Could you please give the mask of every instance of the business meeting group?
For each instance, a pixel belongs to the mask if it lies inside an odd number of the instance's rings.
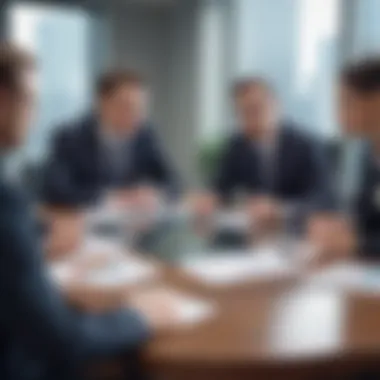
[[[202,334],[206,334],[224,311],[222,303],[210,296],[207,305],[182,297],[181,291],[163,283],[164,271],[171,278],[179,275],[181,265],[176,260],[187,243],[186,238],[176,234],[174,261],[153,253],[163,239],[173,237],[173,231],[184,225],[208,243],[208,248],[186,248],[186,270],[194,275],[193,281],[205,282],[211,287],[230,281],[230,286],[243,277],[248,282],[260,272],[254,262],[269,272],[269,261],[281,260],[281,239],[295,243],[288,253],[287,269],[290,274],[297,270],[311,272],[348,262],[376,263],[380,254],[380,57],[361,59],[344,65],[335,79],[339,97],[335,106],[343,136],[362,140],[365,147],[359,161],[359,178],[350,199],[343,201],[339,193],[339,178],[330,154],[323,141],[284,117],[280,98],[272,81],[260,76],[236,78],[227,89],[237,117],[231,134],[223,139],[214,168],[202,186],[190,190],[176,166],[176,159],[168,153],[149,110],[150,84],[140,72],[124,68],[104,72],[97,80],[92,108],[85,114],[57,126],[41,171],[40,185],[36,194],[30,194],[28,187],[14,181],[6,169],[8,156],[21,147],[32,123],[38,92],[36,77],[39,68],[35,56],[4,40],[0,46],[0,135],[1,157],[0,197],[0,343],[0,379],[37,380],[59,379],[114,378],[91,369],[101,362],[113,359],[120,364],[118,378],[133,379],[150,378],[149,357],[159,345],[162,353],[182,358],[175,349],[180,347],[185,354],[195,347],[196,329],[205,324]],[[219,333],[227,336],[214,345],[221,354],[237,339],[233,324],[220,322]],[[175,379],[191,379],[191,371],[178,371]],[[191,264],[197,249],[210,252]],[[192,304],[194,310],[178,311],[186,302]],[[149,277],[148,268],[156,274],[142,285],[143,277]],[[243,260],[240,269],[235,268],[233,253],[237,260]],[[225,265],[209,264],[219,258]],[[123,267],[130,281],[123,282]],[[223,379],[209,375],[208,379]],[[268,248],[275,242],[277,248]],[[256,336],[252,333],[252,346]]]

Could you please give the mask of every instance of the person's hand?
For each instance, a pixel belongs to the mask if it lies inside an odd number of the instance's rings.
[[[152,187],[146,186],[142,186],[133,190],[133,198],[132,196],[133,207],[137,208],[137,210],[152,212],[156,211],[162,202],[162,198],[159,191]]]
[[[254,229],[257,233],[261,233],[266,234],[275,231],[280,227],[283,220],[284,215],[284,211],[282,206],[279,201],[273,198],[266,196],[257,196],[252,198],[249,202],[248,206],[248,210],[251,220],[252,225]]]
[[[355,252],[357,245],[357,237],[351,222],[342,215],[325,213],[311,217],[307,225],[306,238],[306,242],[311,251],[309,259],[310,263],[317,266],[324,265],[339,260],[349,259]]]
[[[217,197],[214,195],[210,193],[202,193],[204,194],[199,194],[195,195],[193,199],[191,201],[191,207],[193,210],[194,214],[198,217],[208,217],[212,215],[215,211],[217,207]]]
[[[85,224],[83,215],[80,213],[68,213],[66,214],[58,214],[52,217],[49,222],[49,233],[45,243],[45,247],[48,257],[53,258],[57,258],[69,253],[79,248],[82,242],[84,235]]]
[[[148,291],[129,296],[128,306],[138,311],[150,327],[155,333],[158,333],[178,327],[180,323],[178,308],[176,306],[176,299],[171,293],[161,289],[157,290]]]

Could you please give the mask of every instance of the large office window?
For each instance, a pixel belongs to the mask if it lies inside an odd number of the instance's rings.
[[[300,121],[313,127],[323,136],[335,137],[338,131],[335,112],[335,95],[337,71],[340,58],[339,53],[340,24],[339,20],[340,0],[301,0],[299,4],[296,37],[296,46],[295,65],[296,69],[294,101],[292,112]]]
[[[333,110],[334,100],[334,85],[338,61],[340,30],[339,11],[341,0],[236,0],[235,5],[234,64],[233,71],[235,76],[250,75],[259,75],[263,76],[273,83],[281,98],[287,116],[296,120],[305,128],[310,129],[323,136],[334,136],[338,128]]]
[[[355,16],[353,20],[353,34],[352,55],[358,56],[380,54],[380,24],[379,20],[380,10],[380,1],[376,0],[360,0],[353,3],[353,7],[352,11]]]
[[[85,13],[77,9],[71,8],[19,4],[12,7],[9,11],[10,38],[33,52],[37,56],[40,70],[39,81],[40,92],[37,115],[26,147],[18,156],[17,163],[22,164],[25,160],[40,160],[47,150],[49,139],[53,128],[65,119],[72,117],[85,109],[90,100],[91,77],[89,48],[89,20]]]
[[[207,140],[214,139],[224,127],[226,113],[224,112],[224,108],[225,87],[226,81],[224,69],[224,50],[225,46],[224,33],[224,13],[225,8],[222,3],[214,0],[206,0],[202,5],[199,11],[199,21],[198,25],[199,31],[198,37],[199,47],[199,51],[197,55],[199,59],[199,84],[198,88],[199,92],[198,100],[199,110],[199,135],[202,140]]]

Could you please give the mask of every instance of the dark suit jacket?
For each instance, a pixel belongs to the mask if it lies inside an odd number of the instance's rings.
[[[367,147],[365,152],[361,158],[361,169],[359,173],[359,184],[356,197],[353,206],[354,214],[357,224],[361,246],[360,247],[361,254],[365,257],[380,257],[380,168],[379,164],[375,162],[374,156],[370,153],[370,149]]]
[[[149,126],[142,126],[131,139],[125,150],[125,166],[122,170],[121,177],[116,181],[111,175],[112,171],[101,142],[98,124],[95,118],[90,116],[72,124],[63,126],[58,132],[53,140],[52,151],[42,176],[42,200],[48,204],[58,206],[82,206],[94,202],[103,190],[112,187],[118,187],[122,188],[134,186],[143,183],[148,183],[161,188],[171,197],[176,196],[179,191],[179,184],[176,176],[173,171],[158,142],[157,136]]]
[[[268,173],[263,172],[263,166],[261,162],[261,157],[255,144],[241,133],[235,134],[229,141],[220,163],[218,174],[214,184],[215,191],[225,200],[229,200],[238,189],[249,194],[270,194],[282,200],[297,204],[301,203],[308,208],[323,207],[330,207],[333,202],[331,180],[323,146],[313,138],[301,132],[291,125],[285,124],[280,127],[279,135],[274,150],[271,166],[270,180],[265,179]]]
[[[74,310],[66,304],[65,299],[47,274],[35,224],[29,212],[27,202],[18,191],[0,180],[0,302],[1,306],[0,321],[0,378],[9,380],[40,379],[50,378],[60,379],[70,372],[67,378],[74,378],[74,373],[78,374],[81,368],[86,362],[110,355],[117,355],[137,348],[148,338],[148,328],[136,312],[127,309],[101,314],[88,314]]]

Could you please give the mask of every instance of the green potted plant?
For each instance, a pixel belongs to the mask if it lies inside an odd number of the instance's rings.
[[[197,159],[198,167],[201,178],[203,182],[208,183],[216,174],[217,167],[218,167],[225,144],[225,138],[218,138],[210,140],[206,140],[200,143],[198,151]]]

